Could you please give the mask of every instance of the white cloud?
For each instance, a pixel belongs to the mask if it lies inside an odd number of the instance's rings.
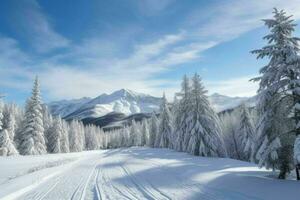
[[[237,96],[243,97],[245,96],[249,97],[255,95],[258,89],[258,83],[256,82],[250,82],[249,80],[254,77],[256,77],[255,75],[253,76],[249,76],[236,78],[224,80],[216,81],[209,81],[205,82],[210,94],[215,93],[219,93],[225,95],[234,97]]]

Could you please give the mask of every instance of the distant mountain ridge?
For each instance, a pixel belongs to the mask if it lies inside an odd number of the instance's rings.
[[[158,111],[162,98],[152,96],[147,94],[139,93],[126,89],[122,89],[109,94],[102,94],[95,98],[91,98],[85,97],[80,99],[56,101],[48,104],[49,109],[52,114],[57,116],[58,115],[67,120],[77,119],[81,120],[86,124],[94,124],[103,127],[118,127],[123,125],[121,124],[129,124],[132,119],[139,120],[150,117],[149,112]],[[209,99],[216,112],[221,112],[225,110],[232,109],[240,105],[244,102],[249,107],[255,106],[256,102],[256,97],[231,97],[215,93],[209,96]]]
[[[237,107],[243,103],[245,103],[248,107],[252,107],[256,105],[257,98],[256,96],[250,97],[231,97],[223,95],[216,93],[215,93],[210,96],[209,95],[209,99],[216,112],[220,112],[224,111],[228,109],[232,109],[236,107]]]

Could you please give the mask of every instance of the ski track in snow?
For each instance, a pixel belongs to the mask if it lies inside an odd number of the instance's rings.
[[[242,184],[246,184],[245,179],[254,179],[264,184],[274,180],[269,180],[259,176],[255,177],[249,173],[241,171],[235,172],[238,168],[249,165],[247,163],[226,159],[222,160],[213,158],[198,158],[185,154],[163,149],[136,148],[120,149],[101,151],[85,156],[65,170],[41,183],[24,194],[20,196],[11,194],[7,195],[16,199],[44,200],[55,199],[62,200],[66,199],[70,200],[82,200],[86,199],[97,200],[139,200],[148,199],[152,200],[190,199],[213,200],[237,200],[268,199],[255,196],[260,192],[246,192],[240,188],[235,186],[229,187],[233,183]],[[219,177],[223,178],[220,183],[212,184]],[[221,167],[217,166],[224,162],[228,162]],[[275,196],[275,199],[280,199],[280,196]],[[268,173],[266,170],[260,173]]]

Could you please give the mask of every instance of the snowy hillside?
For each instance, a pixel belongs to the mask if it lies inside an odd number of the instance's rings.
[[[272,178],[272,172],[264,169],[259,169],[256,165],[245,162],[224,158],[217,158],[197,157],[164,149],[134,148],[83,152],[79,153],[30,156],[0,157],[1,168],[0,173],[0,199],[49,199],[54,200],[65,199],[178,199],[237,200],[246,200],[261,199],[266,200],[297,199],[299,188],[298,182],[289,180],[283,181]]]
[[[96,118],[104,116],[109,113],[114,112],[118,113],[122,113],[128,116],[129,115],[137,113],[150,113],[153,111],[158,110],[161,100],[161,98],[155,97],[141,93],[137,93],[127,89],[121,89],[109,95],[103,94],[93,99],[91,98],[85,98],[73,100],[66,100],[53,102],[48,104],[50,110],[53,115],[59,115],[67,119],[77,118],[79,119],[92,118]],[[248,105],[255,105],[255,97],[250,98],[246,97],[231,97],[215,93],[209,97],[210,102],[217,112],[236,107],[245,101]]]
[[[48,104],[50,110],[52,114],[61,116],[67,119],[78,118],[76,119],[93,118],[101,117],[109,113],[113,112],[122,113],[126,115],[137,113],[149,113],[154,110],[158,110],[162,98],[155,97],[141,93],[137,93],[127,89],[122,89],[109,94],[103,94],[93,99],[87,98],[75,100],[66,101],[66,100],[54,102]]]

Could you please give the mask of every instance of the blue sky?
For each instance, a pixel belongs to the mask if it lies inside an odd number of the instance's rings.
[[[79,98],[85,96],[95,97],[103,93],[109,93],[120,88],[124,88],[159,96],[165,91],[170,100],[175,92],[179,90],[181,78],[185,74],[191,75],[196,72],[202,76],[205,85],[211,93],[217,92],[228,96],[249,96],[254,95],[257,89],[257,84],[247,81],[252,77],[257,75],[259,68],[263,65],[263,61],[258,61],[249,52],[264,45],[262,38],[267,32],[260,19],[271,17],[273,7],[285,9],[289,14],[293,14],[296,20],[300,19],[300,5],[298,0],[285,1],[281,0],[250,1],[242,0],[179,1],[171,0],[113,0],[109,1],[99,0],[55,0],[47,1],[25,0],[1,0],[0,8],[0,93],[6,93],[6,101],[13,101],[23,104],[30,93],[34,76],[39,75],[44,102],[48,102],[53,100]],[[296,36],[300,29],[296,29]]]

